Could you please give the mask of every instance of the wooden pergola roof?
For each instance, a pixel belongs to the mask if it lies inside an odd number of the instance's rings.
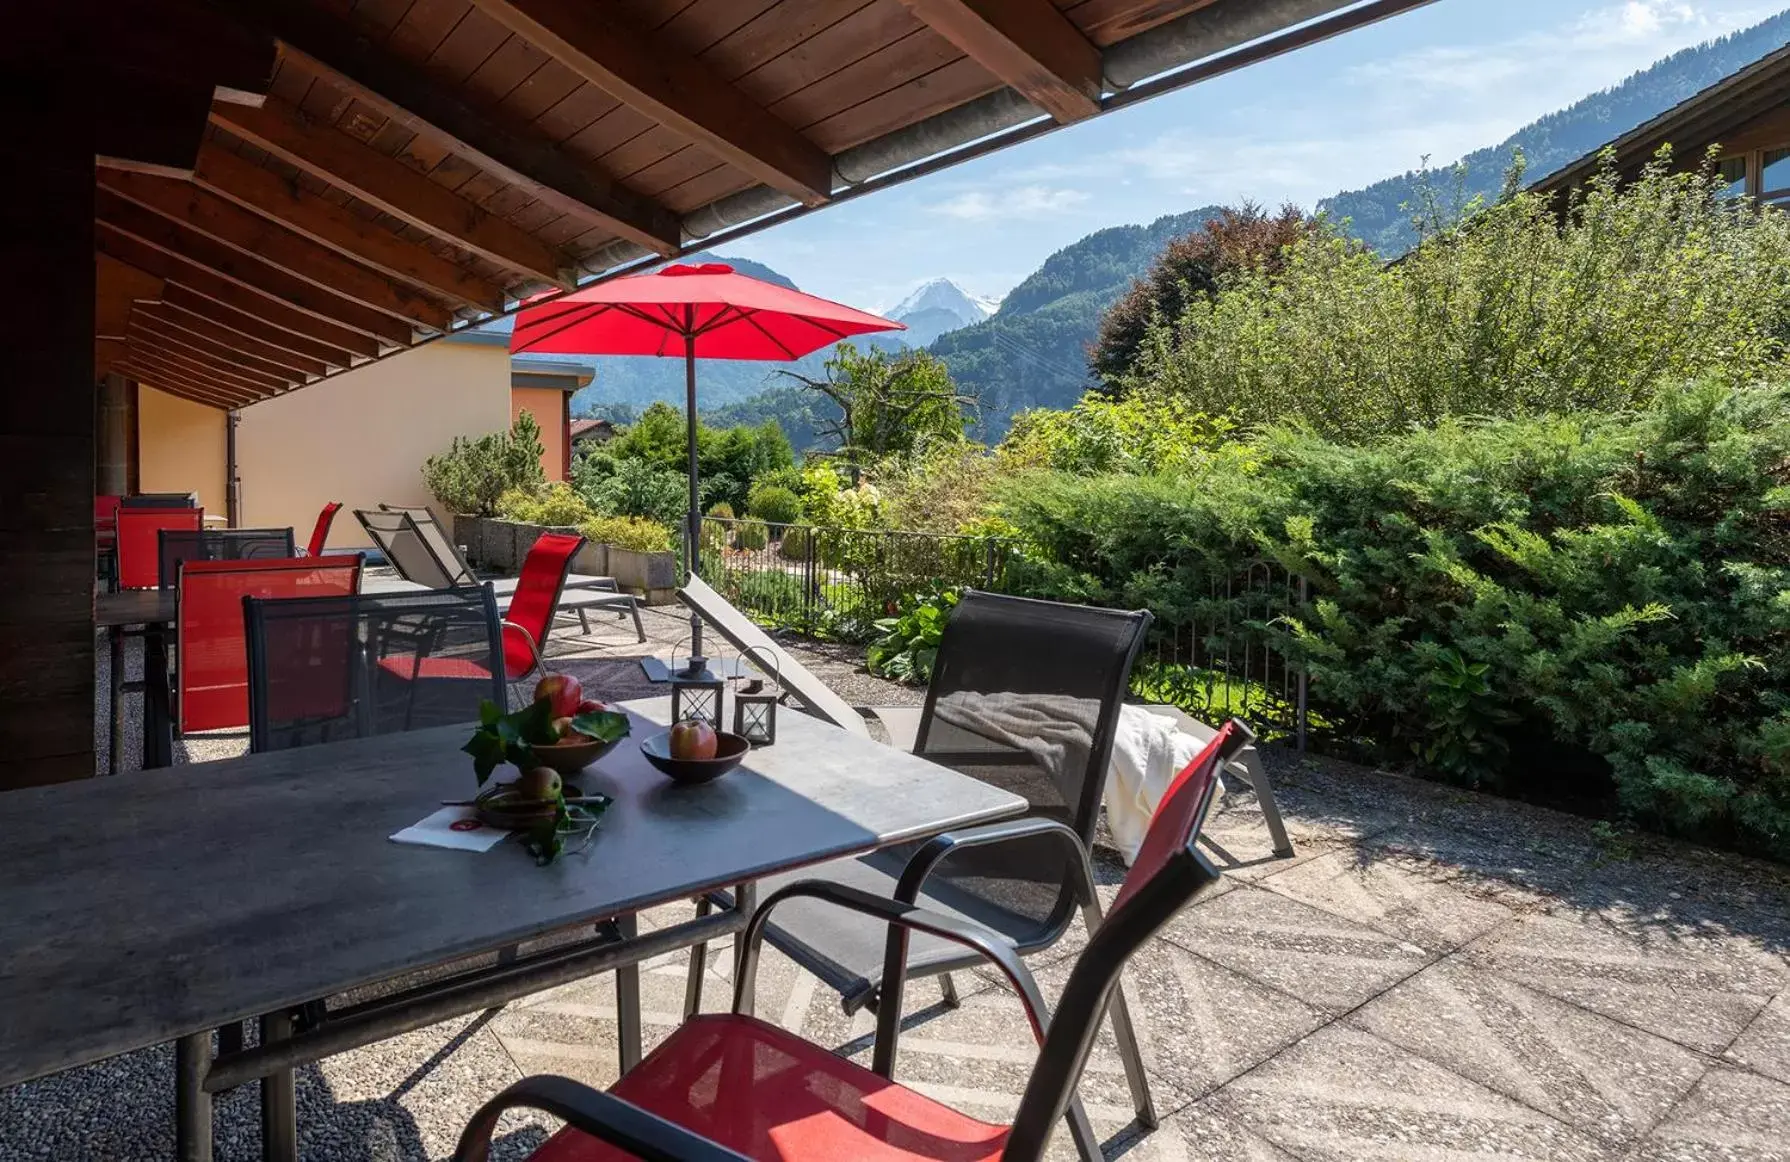
[[[214,407],[239,408],[515,307],[520,299],[693,249],[1430,2],[1414,0],[732,0],[117,0],[119,47],[160,59],[145,90],[114,95],[127,124],[135,101],[157,105],[155,140],[109,146],[102,129],[96,207],[98,367]],[[167,108],[192,105],[190,135],[168,130]]]

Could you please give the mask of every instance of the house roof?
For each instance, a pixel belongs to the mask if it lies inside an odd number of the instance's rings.
[[[575,441],[581,437],[606,429],[614,430],[612,422],[606,419],[598,418],[584,418],[571,421],[569,431],[571,439]]]
[[[1560,192],[1585,183],[1599,168],[1605,150],[1613,151],[1618,172],[1631,178],[1649,162],[1663,145],[1671,144],[1682,159],[1688,151],[1700,151],[1766,113],[1790,103],[1790,44],[1704,89],[1625,134],[1529,185],[1532,190],[1545,193]]]
[[[103,121],[116,134],[191,111],[192,143],[168,132],[102,143],[96,218],[101,314],[99,362],[140,380],[219,407],[242,406],[516,308],[520,299],[691,251],[1426,4],[1428,0],[800,0],[453,0],[349,4],[335,0],[114,0],[105,31],[134,71],[163,69],[170,88],[168,117],[143,117],[151,89],[125,89],[132,115]],[[128,51],[149,36],[158,53]]]

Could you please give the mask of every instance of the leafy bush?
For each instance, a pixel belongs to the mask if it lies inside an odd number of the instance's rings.
[[[876,620],[875,628],[881,635],[867,649],[866,664],[871,673],[915,685],[924,685],[929,680],[949,615],[959,600],[959,590],[949,589],[939,592],[912,595],[902,600],[897,616]]]
[[[805,561],[810,550],[812,539],[812,529],[805,525],[789,525],[784,528],[778,547],[779,555],[785,559],[795,561]]]
[[[579,526],[579,531],[588,540],[642,553],[667,551],[671,548],[672,532],[667,526],[651,521],[625,516],[602,516],[588,519]]]
[[[581,460],[575,472],[577,487],[599,515],[639,517],[671,527],[682,526],[688,507],[687,481],[683,475],[642,460],[616,460],[595,456]]]
[[[1740,385],[1780,368],[1790,330],[1790,216],[1770,210],[1756,213],[1721,198],[1724,182],[1710,170],[1674,174],[1662,158],[1625,186],[1608,167],[1562,208],[1542,196],[1519,192],[1455,225],[1433,224],[1427,242],[1393,267],[1338,234],[1321,235],[1293,245],[1280,272],[1245,271],[1215,298],[1195,297],[1174,327],[1157,327],[1128,384],[1183,398],[1192,408],[1254,424],[1293,419],[1333,438],[1356,442],[1457,416],[1564,414],[1642,407],[1658,389],[1709,374]]]
[[[1189,472],[1202,466],[1212,450],[1233,433],[1236,425],[1232,421],[1198,412],[1180,398],[1146,390],[1117,401],[1090,394],[1066,411],[1035,409],[1020,413],[996,453],[1002,469],[1046,468],[1075,474]]]
[[[734,528],[734,548],[749,551],[759,551],[764,549],[769,541],[769,528],[763,521],[747,519],[736,522]]]
[[[698,424],[697,443],[700,482],[704,504],[725,502],[737,511],[745,509],[749,484],[770,473],[792,469],[794,453],[777,422],[768,420],[755,426],[742,425],[724,429]],[[654,402],[603,449],[603,455],[615,462],[639,461],[682,477],[687,473],[687,428],[681,410],[663,402]]]
[[[1183,477],[1024,476],[1003,490],[1003,510],[1034,551],[1009,569],[1016,585],[1041,595],[1152,609],[1165,624],[1186,624],[1213,582],[1262,554],[1309,578],[1314,595],[1308,606],[1280,605],[1279,645],[1309,667],[1312,708],[1385,759],[1461,782],[1608,811],[1669,832],[1790,859],[1790,388],[1729,389],[1714,383],[1664,391],[1641,413],[1457,423],[1350,446],[1283,429],[1263,434],[1251,472],[1211,472],[1195,483]]]
[[[748,510],[752,516],[774,525],[787,525],[801,518],[802,512],[800,499],[793,490],[780,485],[760,483],[751,488],[748,498]]]
[[[577,526],[594,515],[585,499],[570,485],[564,482],[556,482],[548,487],[532,489],[520,488],[508,490],[499,498],[496,515],[508,520],[531,524],[558,527]]]
[[[427,458],[421,473],[430,494],[452,513],[486,516],[495,515],[498,501],[509,489],[537,489],[545,480],[540,464],[543,453],[539,428],[529,411],[520,412],[509,431],[492,433],[475,438],[456,437],[446,452]]]
[[[728,520],[735,519],[735,512],[731,504],[724,502],[718,502],[707,509],[705,514],[709,517]]]

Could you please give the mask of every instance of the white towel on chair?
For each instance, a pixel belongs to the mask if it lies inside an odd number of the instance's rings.
[[[1127,704],[1121,708],[1104,795],[1108,823],[1116,845],[1128,867],[1132,864],[1143,841],[1156,808],[1171,781],[1203,748],[1199,740],[1178,730],[1174,719]]]

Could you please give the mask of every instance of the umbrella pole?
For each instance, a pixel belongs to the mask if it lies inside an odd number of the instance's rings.
[[[696,406],[696,388],[694,316],[693,308],[686,306],[686,325],[684,334],[686,367],[686,419],[688,494],[688,510],[686,524],[687,549],[686,558],[690,575],[699,577],[700,551],[700,523],[701,519],[698,477],[698,424]],[[691,658],[703,656],[701,616],[692,608],[691,617]]]

